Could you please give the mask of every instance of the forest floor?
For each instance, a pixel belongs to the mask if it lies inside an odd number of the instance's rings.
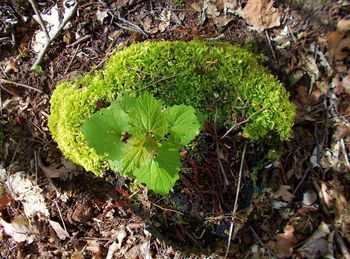
[[[346,1],[331,1],[207,0],[176,0],[154,1],[129,0],[35,1],[6,0],[0,2],[0,223],[0,254],[2,258],[60,257],[71,258],[248,258],[350,258],[350,164],[349,160],[350,140],[350,3]],[[86,72],[99,69],[110,55],[120,47],[147,40],[193,40],[226,41],[245,46],[265,56],[264,64],[283,84],[290,94],[290,100],[297,106],[297,115],[291,140],[284,142],[280,156],[273,161],[263,160],[265,150],[243,138],[239,130],[220,140],[227,128],[215,132],[209,122],[199,137],[205,162],[200,163],[193,157],[182,154],[184,170],[172,193],[166,197],[157,196],[144,187],[127,189],[133,183],[114,174],[106,174],[104,178],[97,178],[65,159],[52,139],[47,124],[50,111],[50,97],[58,82],[74,79]],[[41,26],[33,7],[33,2],[44,21]],[[216,147],[217,141],[228,148],[218,153]],[[224,181],[221,170],[227,170],[228,184]],[[46,29],[51,40],[46,49]]]

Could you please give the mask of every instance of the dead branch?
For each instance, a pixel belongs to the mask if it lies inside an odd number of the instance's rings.
[[[80,0],[76,0],[74,5],[65,16],[59,27],[53,36],[48,40],[43,48],[39,54],[34,64],[32,65],[31,70],[34,70],[41,62],[48,50],[51,44],[62,30],[67,23],[72,17],[73,15],[76,11],[79,1]]]
[[[247,142],[245,142],[242,154],[240,166],[239,175],[236,192],[236,194],[234,206],[232,214],[232,220],[233,222],[238,206],[238,200],[240,189],[241,181],[243,170],[244,161],[247,147]],[[233,236],[232,234],[233,228],[234,226],[232,221],[231,223],[229,235],[228,244],[225,256],[225,258],[227,258],[229,251],[231,243],[231,239],[234,239],[238,231],[238,229],[236,226],[235,229]]]
[[[0,78],[0,83],[6,84],[10,84],[18,86],[31,90],[41,93],[43,93],[43,91],[41,91],[41,90],[31,86],[25,84],[19,83],[5,79]]]
[[[29,2],[30,2],[35,13],[38,18],[38,20],[37,20],[45,34],[47,41],[51,40],[50,39],[49,33],[48,32],[41,15],[34,0],[29,0]]]

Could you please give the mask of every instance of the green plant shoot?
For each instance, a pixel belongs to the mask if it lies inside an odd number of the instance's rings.
[[[148,93],[144,93],[138,97],[132,97],[128,95],[124,95],[119,97],[107,108],[102,109],[84,121],[82,131],[84,136],[90,146],[95,149],[97,154],[105,156],[109,163],[110,168],[123,174],[136,179],[140,182],[146,184],[148,188],[159,194],[167,195],[173,187],[178,179],[181,166],[179,150],[190,143],[200,132],[202,123],[193,107],[185,105],[177,105],[169,107],[163,107],[162,102],[158,100]]]

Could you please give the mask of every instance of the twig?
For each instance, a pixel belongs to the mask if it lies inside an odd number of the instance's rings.
[[[260,238],[257,234],[252,226],[249,227],[251,231],[260,244],[275,258],[280,258],[275,254],[274,254],[270,248],[264,244]]]
[[[112,54],[118,50],[116,47],[115,49],[111,49],[107,52],[105,56],[100,63],[97,64],[95,68],[96,69],[103,65],[106,60],[108,60],[108,59]]]
[[[69,63],[63,75],[66,75],[73,61],[77,54],[79,47],[80,49],[80,45],[79,43]]]
[[[35,92],[43,93],[43,91],[41,91],[41,90],[31,86],[25,84],[19,83],[5,79],[0,78],[0,83],[6,84],[10,84],[26,88],[30,90],[37,91]]]
[[[135,91],[138,92],[142,91],[144,90],[163,81],[165,81],[169,79],[173,78],[186,72],[180,72],[182,73],[175,74],[168,77],[164,77],[156,81],[151,83],[144,87],[137,90]]]
[[[221,161],[220,154],[220,150],[218,137],[217,132],[217,107],[215,107],[214,127],[215,138],[216,148],[217,158],[221,171],[223,177],[226,185],[227,187],[229,184],[229,182],[225,171]]]
[[[42,60],[49,48],[51,44],[55,39],[67,23],[71,18],[75,12],[77,8],[79,1],[80,0],[76,0],[74,5],[65,16],[59,27],[55,33],[50,40],[48,40],[39,54],[34,64],[32,65],[31,70],[33,70],[40,64]]]
[[[350,259],[350,254],[342,238],[339,234],[337,230],[336,229],[335,234],[336,241],[345,259]]]
[[[293,194],[295,194],[300,187],[301,185],[304,181],[309,171],[309,169],[306,169],[305,173],[304,174],[304,175],[295,189],[294,188]]]
[[[86,35],[80,38],[71,44],[70,44],[66,47],[73,47],[81,43],[86,40],[90,39],[92,37],[89,33],[88,35]]]
[[[64,229],[66,233],[68,233],[63,219],[61,211],[57,203],[57,201],[54,201],[56,207],[59,213],[60,218]]]
[[[266,37],[268,41],[272,54],[275,61],[277,61],[277,59],[271,43],[267,30],[265,30]]]
[[[40,25],[45,34],[47,41],[50,41],[50,37],[48,32],[41,15],[34,0],[29,0],[30,4],[31,2],[32,8],[33,8],[35,13],[38,18],[38,22]]]
[[[181,212],[173,209],[163,207],[155,203],[150,202],[152,203],[151,204],[165,211],[169,211],[180,214],[181,215],[185,215]]]
[[[243,124],[249,122],[247,121],[251,120],[252,117],[264,110],[264,108],[262,108],[258,110],[253,113],[246,119],[240,122],[233,125],[220,139],[224,139],[233,129]]]
[[[346,165],[347,165],[348,170],[349,172],[350,168],[349,157],[348,157],[344,141],[344,139],[342,139],[341,138],[340,143],[342,147],[342,153],[344,157]]]
[[[330,213],[328,209],[327,204],[326,205],[325,199],[320,186],[319,185],[316,181],[317,180],[313,180],[312,182],[314,186],[314,187],[316,190],[320,199],[320,201],[322,209],[328,218],[329,216],[330,218]]]
[[[237,210],[238,206],[238,200],[240,189],[241,181],[243,170],[244,162],[247,146],[247,142],[245,142],[242,154],[240,166],[238,182],[237,185],[236,194],[234,206],[232,214],[232,221],[234,220],[235,214]],[[231,243],[232,234],[233,228],[233,222],[231,222],[230,230],[229,235],[228,244],[226,252],[225,257],[226,258],[229,252],[230,247]],[[235,231],[233,236],[233,240],[234,239],[238,231],[238,230],[235,226]]]

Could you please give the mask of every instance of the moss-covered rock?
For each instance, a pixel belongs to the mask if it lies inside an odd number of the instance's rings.
[[[236,114],[240,114],[244,106],[247,110],[246,116],[251,118],[244,127],[244,135],[253,140],[257,140],[272,132],[277,133],[281,140],[289,138],[295,115],[295,108],[288,100],[289,96],[284,87],[261,64],[255,54],[229,43],[216,43],[199,41],[189,42],[145,42],[132,45],[114,54],[107,62],[103,70],[97,72],[93,75],[88,74],[74,82],[64,82],[58,85],[51,99],[51,114],[49,120],[49,127],[54,139],[65,156],[86,169],[100,175],[108,166],[103,157],[99,156],[87,144],[81,131],[81,127],[85,119],[98,110],[96,103],[101,100],[109,102],[115,99],[119,91],[127,91],[132,94],[136,94],[147,91],[160,98],[168,105],[181,104],[191,105],[207,114],[210,119],[216,116],[223,122],[231,124]]]

